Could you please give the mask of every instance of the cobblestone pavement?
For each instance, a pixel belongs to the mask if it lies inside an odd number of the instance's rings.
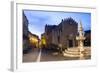
[[[61,54],[57,52],[50,52],[47,50],[41,49],[41,50],[37,48],[35,48],[35,49],[28,53],[23,55],[23,62],[40,62],[38,61],[43,62],[47,61],[45,62],[50,61],[58,61],[71,60],[79,60],[79,58],[77,57],[65,57]],[[89,59],[92,57],[89,56],[84,59]]]

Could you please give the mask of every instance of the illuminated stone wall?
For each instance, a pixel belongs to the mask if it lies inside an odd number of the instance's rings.
[[[37,35],[33,34],[30,32],[29,31],[28,37],[29,35],[29,40],[31,48],[38,48],[39,46],[39,37]]]

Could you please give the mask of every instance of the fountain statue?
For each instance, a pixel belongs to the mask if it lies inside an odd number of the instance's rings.
[[[80,22],[78,26],[78,36],[76,36],[76,40],[78,41],[78,47],[69,48],[63,52],[63,56],[67,57],[71,57],[74,58],[75,57],[81,60],[84,59],[85,59],[85,57],[90,55],[89,50],[88,52],[89,49],[86,50],[86,47],[84,47],[84,41],[85,39],[84,32],[81,21]]]
[[[78,40],[78,47],[79,49],[80,59],[84,59],[84,51],[85,53],[84,46],[84,39],[85,41],[84,33],[81,21],[80,22],[78,29],[79,36],[76,37],[76,40]]]

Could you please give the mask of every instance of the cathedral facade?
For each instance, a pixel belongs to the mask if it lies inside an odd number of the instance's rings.
[[[52,44],[57,45],[59,47],[66,48],[71,47],[75,47],[77,44],[76,38],[77,34],[78,24],[74,19],[70,18],[65,18],[67,19],[63,19],[60,23],[61,24],[55,25],[46,25],[45,28],[45,33],[47,44],[47,45]]]

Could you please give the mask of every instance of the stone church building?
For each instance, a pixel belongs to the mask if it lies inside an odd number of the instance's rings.
[[[59,23],[61,24],[55,25],[47,25],[46,23],[45,28],[45,35],[47,43],[47,45],[52,44],[56,45],[63,48],[74,47],[77,45],[76,37],[78,32],[77,31],[78,27],[78,23],[73,19],[71,18],[67,18],[65,19],[61,19],[63,20]]]

